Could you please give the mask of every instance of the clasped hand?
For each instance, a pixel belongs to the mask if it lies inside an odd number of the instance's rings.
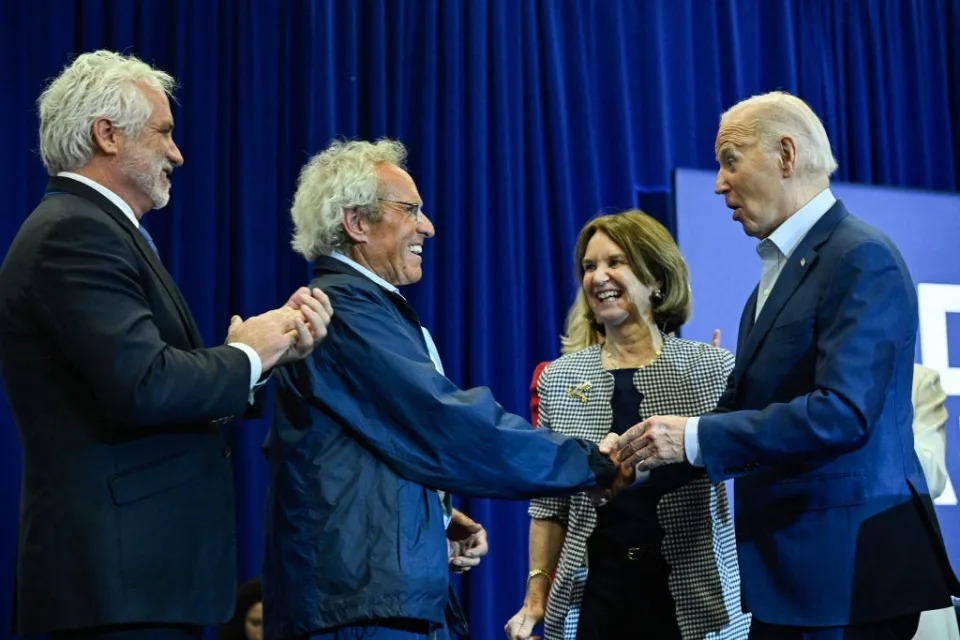
[[[486,530],[482,526],[458,510],[454,509],[452,513],[452,518],[446,532],[447,536],[448,560],[450,570],[456,573],[463,573],[478,565],[489,549]]]
[[[291,295],[287,302],[281,307],[244,320],[235,315],[231,318],[226,343],[237,342],[245,344],[254,349],[260,357],[264,373],[273,367],[304,358],[312,352],[315,347],[327,334],[327,329],[333,314],[333,309],[327,296],[318,287],[311,290],[306,287],[301,287]]]
[[[608,488],[603,488],[598,486],[587,489],[586,494],[595,506],[603,506],[614,496],[634,482],[635,478],[635,471],[633,465],[625,465],[620,463],[620,454],[617,448],[618,436],[614,433],[608,433],[598,445],[600,453],[608,457],[618,467],[619,472],[612,486]]]
[[[619,437],[615,445],[619,455],[620,464],[635,467],[641,471],[651,470],[665,465],[685,462],[686,458],[684,437],[687,418],[676,416],[653,416],[633,426]]]

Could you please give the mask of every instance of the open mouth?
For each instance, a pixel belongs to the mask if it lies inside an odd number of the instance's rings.
[[[409,245],[407,248],[409,252],[413,253],[414,255],[421,256],[423,248],[422,245]]]
[[[623,292],[619,290],[604,290],[595,294],[597,298],[600,302],[604,302],[614,300],[619,298],[622,296]]]

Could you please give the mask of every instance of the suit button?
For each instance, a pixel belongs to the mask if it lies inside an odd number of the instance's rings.
[[[222,449],[222,456],[225,458],[230,458],[232,453],[232,449],[228,446],[224,446]]]

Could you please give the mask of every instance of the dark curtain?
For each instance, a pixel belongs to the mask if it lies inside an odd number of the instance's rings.
[[[563,315],[574,293],[571,252],[578,228],[597,212],[632,207],[639,192],[666,193],[673,166],[714,168],[713,143],[720,112],[750,94],[781,88],[803,96],[823,119],[840,163],[839,180],[956,191],[960,172],[960,0],[727,0],[322,0],[6,1],[0,2],[1,120],[9,125],[0,156],[0,193],[4,193],[0,246],[5,247],[43,192],[46,176],[39,158],[34,101],[44,85],[76,53],[102,48],[130,52],[172,73],[179,81],[176,137],[187,163],[175,174],[172,205],[145,218],[168,268],[182,288],[208,343],[222,341],[230,314],[250,315],[277,305],[307,278],[308,266],[290,250],[288,210],[300,166],[334,137],[395,137],[408,145],[410,169],[437,229],[437,238],[426,245],[424,280],[406,291],[435,337],[450,377],[462,386],[487,385],[510,411],[526,413],[530,372],[537,362],[556,357]],[[501,638],[503,624],[521,605],[526,569],[527,523],[524,504],[472,500],[463,507],[488,529],[493,550],[462,585],[475,638]],[[235,432],[241,577],[259,573],[266,468],[259,450],[269,419],[239,425]],[[0,629],[9,628],[19,489],[18,437],[4,401],[0,419]]]

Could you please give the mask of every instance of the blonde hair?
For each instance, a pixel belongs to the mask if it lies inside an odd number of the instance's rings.
[[[377,164],[390,164],[403,168],[407,150],[402,143],[384,138],[376,142],[335,140],[323,151],[314,156],[301,170],[291,211],[294,227],[292,248],[309,260],[347,248],[348,242],[342,224],[344,209],[360,208],[368,219],[377,221],[383,216],[378,204],[379,183]]]
[[[567,313],[565,325],[565,332],[561,337],[561,353],[565,355],[578,351],[601,342],[602,335],[594,326],[592,313],[586,300],[582,287],[579,287],[573,303]]]
[[[153,112],[150,103],[136,84],[141,84],[171,96],[176,85],[172,76],[154,68],[135,57],[104,50],[80,55],[51,82],[37,100],[40,123],[40,155],[50,175],[81,168],[93,158],[95,151],[92,129],[93,123],[100,118],[106,118],[119,130],[130,136],[137,136]]]

